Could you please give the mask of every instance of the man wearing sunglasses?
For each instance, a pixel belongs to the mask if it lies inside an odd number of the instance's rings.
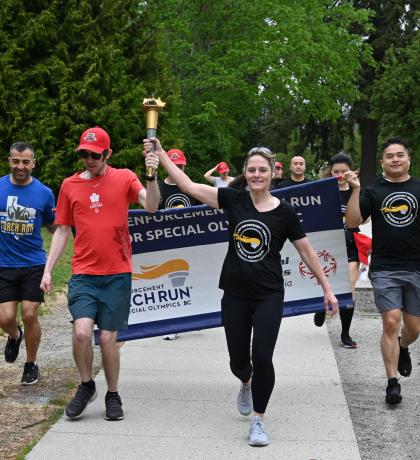
[[[282,177],[283,173],[283,163],[279,161],[276,161],[275,164],[274,174],[273,178],[271,182],[271,189],[277,189],[281,187],[281,185],[285,179]]]
[[[98,326],[102,361],[108,388],[105,398],[105,419],[110,420],[120,420],[124,418],[121,399],[118,393],[119,351],[116,342],[118,330],[127,328],[131,296],[131,245],[128,227],[128,208],[130,203],[140,203],[148,212],[156,212],[160,197],[158,186],[154,176],[149,180],[145,189],[135,174],[127,169],[116,169],[107,164],[112,152],[109,135],[99,126],[85,131],[81,136],[79,145],[76,149],[85,167],[84,171],[64,180],[58,198],[56,213],[57,230],[53,238],[41,285],[43,291],[50,292],[52,288],[51,272],[66,248],[72,225],[75,229],[74,254],[72,261],[72,276],[68,284],[68,302],[73,321],[73,355],[82,380],[75,396],[66,407],[65,414],[72,419],[82,417],[88,403],[92,402],[97,396],[95,383],[92,379],[92,363],[93,359],[92,338],[94,323]],[[156,170],[159,163],[158,157],[152,152],[145,157],[145,165]]]

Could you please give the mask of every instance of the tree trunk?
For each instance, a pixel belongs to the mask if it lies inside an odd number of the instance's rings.
[[[373,183],[376,177],[377,157],[379,122],[369,118],[365,118],[360,121],[359,125],[361,136],[361,154],[360,177],[362,187]]]

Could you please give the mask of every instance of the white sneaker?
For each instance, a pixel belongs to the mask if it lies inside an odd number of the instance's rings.
[[[176,340],[179,336],[179,334],[168,334],[170,335],[165,335],[161,338],[164,340]]]
[[[237,399],[237,407],[240,414],[246,416],[250,415],[252,411],[253,407],[252,395],[251,388],[251,384],[247,385],[241,382],[239,393]]]
[[[269,444],[269,440],[267,435],[265,431],[265,427],[261,417],[255,416],[251,418],[249,430],[249,445],[254,446],[265,446]]]

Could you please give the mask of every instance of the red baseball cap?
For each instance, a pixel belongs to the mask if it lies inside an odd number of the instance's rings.
[[[278,167],[283,168],[283,163],[278,161],[276,162],[275,163],[275,167]]]
[[[187,161],[185,156],[183,152],[179,149],[172,149],[167,152],[167,153],[172,162],[177,165],[186,165]]]
[[[110,149],[110,138],[106,131],[101,128],[97,126],[96,127],[90,128],[83,132],[80,138],[79,146],[76,149],[76,151],[83,150],[88,150],[97,153],[103,153],[105,150]]]
[[[228,164],[225,162],[219,162],[217,166],[217,170],[220,174],[227,173],[228,173],[230,169]]]

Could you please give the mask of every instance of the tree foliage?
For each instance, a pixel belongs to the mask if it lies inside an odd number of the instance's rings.
[[[136,169],[141,164],[139,143],[144,136],[145,124],[141,108],[142,99],[149,95],[149,91],[169,93],[170,77],[163,62],[158,64],[159,35],[152,33],[145,27],[150,19],[138,1],[94,0],[42,1],[6,0],[0,3],[0,136],[5,153],[13,141],[23,139],[34,144],[38,163],[37,176],[56,190],[64,177],[74,172],[77,167],[76,156],[73,152],[81,132],[89,126],[99,125],[110,131],[113,150],[119,152],[112,158],[115,164]],[[152,68],[159,65],[159,78],[155,79]],[[167,115],[169,127],[171,117]]]

